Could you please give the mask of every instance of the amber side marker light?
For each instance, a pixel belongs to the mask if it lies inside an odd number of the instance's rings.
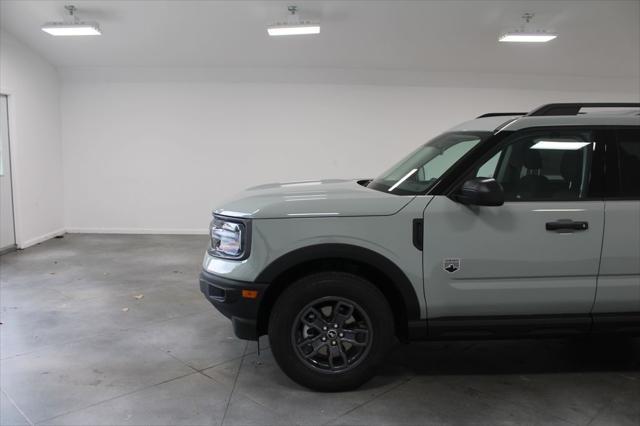
[[[256,299],[258,295],[258,291],[254,290],[249,290],[243,289],[242,292],[242,296],[243,298],[252,299]]]

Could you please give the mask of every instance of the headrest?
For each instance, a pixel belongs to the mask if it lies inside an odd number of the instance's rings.
[[[560,169],[562,177],[567,181],[571,181],[579,178],[580,173],[581,169],[581,161],[580,151],[574,150],[564,151],[561,161]]]
[[[535,149],[527,149],[524,155],[524,166],[529,170],[537,170],[542,168],[542,161],[541,156],[539,151]]]

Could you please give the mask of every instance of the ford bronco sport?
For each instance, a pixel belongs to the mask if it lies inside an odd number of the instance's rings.
[[[296,382],[313,389],[328,391],[352,389],[368,380],[395,340],[525,337],[601,333],[637,333],[640,327],[640,104],[550,104],[528,113],[490,113],[465,123],[429,141],[376,179],[312,181],[262,185],[252,188],[214,211],[210,230],[211,242],[204,259],[199,287],[209,301],[231,320],[237,337],[252,340],[268,333],[272,353],[283,371]]]

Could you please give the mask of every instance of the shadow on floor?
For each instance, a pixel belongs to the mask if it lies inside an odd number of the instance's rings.
[[[605,336],[558,339],[469,341],[425,342],[400,345],[396,346],[379,372],[383,375],[396,375],[399,367],[414,375],[533,374],[614,371],[640,372],[640,338],[621,336]]]

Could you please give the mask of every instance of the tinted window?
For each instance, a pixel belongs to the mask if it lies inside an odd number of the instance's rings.
[[[494,156],[478,168],[476,177],[493,177],[501,184],[505,192],[505,201],[576,200],[586,198],[589,186],[591,165],[595,143],[592,131],[572,130],[570,131],[537,131],[517,136]]]
[[[625,197],[640,197],[640,130],[619,130],[617,133],[617,154],[618,160],[619,184],[620,188],[618,196]]]

